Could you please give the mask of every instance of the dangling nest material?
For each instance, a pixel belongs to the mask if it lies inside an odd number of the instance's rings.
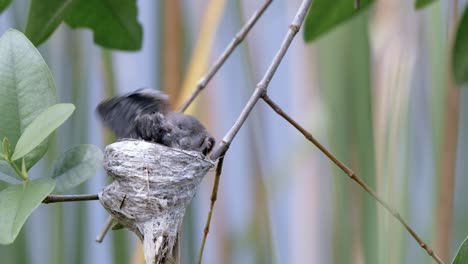
[[[204,176],[214,165],[212,161],[205,159],[203,155],[197,152],[180,150],[149,142],[138,140],[124,140],[112,144],[106,147],[104,161],[104,166],[108,175],[115,180],[103,189],[99,196],[101,203],[117,222],[131,230],[143,241],[146,263],[150,264],[171,263],[175,254],[174,249],[186,207],[191,201],[199,184]]]

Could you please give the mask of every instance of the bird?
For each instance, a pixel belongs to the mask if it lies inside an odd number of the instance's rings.
[[[214,146],[215,140],[197,118],[193,116],[169,110],[169,97],[165,94],[155,90],[147,88],[142,88],[121,96],[117,96],[103,101],[98,104],[96,111],[104,124],[113,131],[118,139],[131,138],[152,142],[179,149],[199,152],[205,155],[209,154]]]

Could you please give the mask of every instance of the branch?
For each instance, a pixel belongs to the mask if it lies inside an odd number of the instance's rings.
[[[95,240],[98,243],[102,243],[103,240],[107,233],[114,223],[112,216],[109,216],[107,219],[103,229],[101,231],[97,236]]]
[[[358,10],[361,8],[361,1],[359,0],[355,0],[354,3],[354,7],[357,11]]]
[[[439,264],[445,264],[440,258],[421,238],[407,223],[401,216],[398,211],[393,208],[386,202],[374,191],[357,175],[349,168],[340,161],[329,151],[312,136],[312,134],[307,131],[288,115],[275,103],[269,98],[267,94],[263,94],[262,98],[275,112],[286,120],[300,132],[304,135],[304,137],[308,140],[318,148],[344,172],[353,180],[358,184],[369,194],[381,205],[394,217],[398,220],[413,237],[423,249],[425,249],[430,256]]]
[[[266,72],[261,80],[257,85],[253,93],[237,120],[211,155],[211,159],[215,160],[222,156],[227,150],[230,144],[242,126],[255,105],[262,95],[266,93],[268,86],[291,43],[303,22],[306,14],[311,4],[312,0],[304,0],[298,10],[292,22],[289,26],[289,29],[279,49]]]
[[[184,103],[179,110],[180,112],[184,112],[194,100],[198,95],[207,85],[212,78],[217,72],[239,44],[243,41],[248,33],[258,20],[263,14],[269,5],[271,4],[272,0],[267,0],[251,17],[249,20],[241,29],[232,40],[223,52],[218,58],[213,66],[209,70],[198,82],[195,89],[188,99]]]
[[[84,201],[98,200],[99,198],[97,194],[85,194],[83,195],[48,195],[42,202],[42,203],[47,204],[52,203],[65,202]]]
[[[213,187],[210,201],[211,201],[210,205],[210,209],[208,215],[207,220],[205,224],[204,230],[204,234],[203,238],[199,252],[197,264],[201,264],[203,254],[205,245],[209,231],[214,205],[217,199],[217,192],[219,185],[220,178],[222,170],[223,163],[224,157],[221,157],[218,162],[216,169],[215,179]]]

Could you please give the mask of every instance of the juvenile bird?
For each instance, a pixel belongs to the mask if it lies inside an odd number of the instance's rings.
[[[214,138],[209,134],[205,128],[195,117],[180,113],[169,111],[169,100],[167,95],[151,89],[139,89],[131,93],[102,101],[97,107],[97,112],[104,124],[110,128],[116,135],[119,139],[123,138],[144,139],[142,140],[158,143],[170,147],[200,152],[206,155],[211,151],[215,142]]]

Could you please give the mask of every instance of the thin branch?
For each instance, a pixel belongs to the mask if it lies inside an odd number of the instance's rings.
[[[344,164],[340,161],[317,140],[313,136],[294,120],[281,109],[278,105],[271,100],[267,94],[263,94],[262,98],[275,112],[286,120],[300,132],[304,135],[304,137],[317,147],[344,172],[353,180],[358,184],[393,216],[398,220],[413,237],[423,249],[425,249],[430,256],[439,264],[445,264],[440,258],[421,238],[407,223],[395,209],[391,207],[388,203],[378,196],[376,192],[372,190],[370,186],[369,186],[349,168]]]
[[[86,194],[84,195],[49,195],[41,202],[47,204],[51,203],[64,202],[86,201],[97,200],[99,199],[99,198],[97,194]]]
[[[111,227],[113,226],[114,222],[113,218],[110,216],[109,216],[105,223],[104,227],[98,235],[95,240],[98,243],[102,243],[103,240],[106,235]]]
[[[245,106],[239,117],[220,143],[211,156],[211,160],[215,160],[222,156],[227,150],[230,144],[242,126],[255,105],[263,94],[267,91],[268,86],[291,43],[303,22],[306,14],[311,4],[312,0],[304,0],[298,10],[292,22],[289,26],[289,29],[279,49],[266,72],[261,80],[257,85],[252,95]]]
[[[219,185],[220,178],[222,170],[223,163],[224,157],[221,157],[218,162],[216,170],[214,183],[213,187],[210,201],[211,201],[210,205],[210,209],[208,215],[205,225],[204,230],[204,234],[198,256],[198,261],[196,263],[201,264],[203,254],[205,246],[205,245],[209,231],[214,205],[217,199],[217,193]]]
[[[361,1],[359,0],[354,0],[354,7],[357,11],[358,10],[361,8]]]
[[[110,215],[109,215],[104,226],[101,230],[101,231],[98,235],[95,240],[96,242],[101,243],[105,237],[108,232],[108,231],[116,222],[112,216]],[[119,208],[123,208],[122,207],[126,198],[126,195],[125,195],[122,200],[120,204]]]
[[[263,14],[269,5],[271,4],[272,0],[267,0],[251,17],[248,21],[241,29],[232,40],[223,52],[218,58],[214,64],[209,70],[198,82],[195,89],[188,99],[184,103],[179,110],[180,112],[184,112],[194,100],[198,95],[207,85],[212,78],[217,72],[239,44],[243,41],[248,33],[258,20]]]

